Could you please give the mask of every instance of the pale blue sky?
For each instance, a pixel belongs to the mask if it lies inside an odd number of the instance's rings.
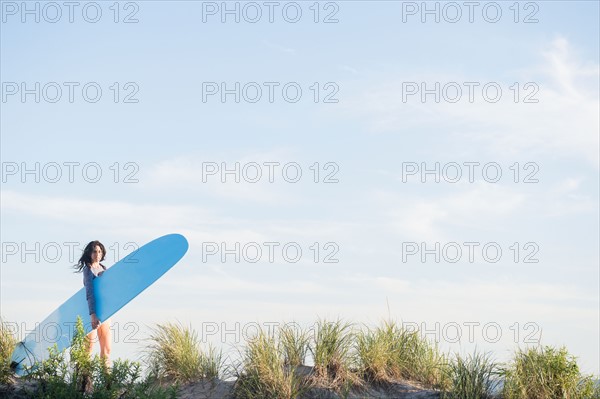
[[[21,102],[14,96],[1,104],[1,155],[3,163],[98,162],[104,178],[92,185],[77,175],[74,183],[21,182],[19,177],[7,176],[2,185],[2,244],[17,243],[82,242],[98,239],[108,244],[143,243],[171,231],[185,234],[191,245],[188,255],[168,274],[114,317],[115,322],[140,324],[139,338],[148,332],[143,325],[177,319],[201,329],[204,323],[296,320],[311,324],[319,316],[338,317],[373,324],[388,315],[411,322],[498,322],[504,330],[501,341],[490,344],[477,335],[476,344],[503,360],[515,346],[510,326],[532,322],[542,327],[542,343],[566,346],[580,358],[585,371],[599,373],[598,142],[599,2],[536,1],[538,24],[513,23],[512,2],[498,2],[504,14],[497,24],[486,23],[476,9],[475,23],[421,22],[416,15],[402,23],[402,2],[336,2],[338,24],[312,23],[311,2],[302,2],[303,18],[296,24],[287,23],[277,13],[275,23],[223,23],[215,16],[202,23],[202,2],[138,2],[137,24],[112,23],[111,2],[101,3],[104,15],[96,25],[84,22],[77,13],[75,23],[20,22],[18,16],[7,15],[1,26],[1,82],[98,82],[104,90],[102,100],[90,105],[77,96],[74,103]],[[71,274],[66,253],[55,263],[3,253],[0,292],[2,317],[31,324],[41,320],[80,287],[80,276]],[[202,82],[298,82],[304,94],[299,103],[276,102],[202,102]],[[216,256],[202,263],[202,242],[299,242],[305,252],[300,262],[222,263]],[[500,262],[421,263],[416,256],[402,263],[402,242],[498,242],[505,252]],[[475,183],[402,182],[402,162],[471,162],[498,162],[504,174],[499,183],[488,183],[477,174]],[[304,178],[297,184],[286,183],[279,174],[275,183],[221,183],[215,178],[202,182],[202,162],[272,162],[301,164]],[[403,82],[481,82],[496,82],[503,90],[502,101],[491,104],[476,96],[474,102],[402,101]],[[138,184],[112,183],[112,164],[129,162],[139,164]],[[537,242],[539,263],[514,263],[509,247],[514,243]],[[511,164],[536,162],[538,184],[511,183]],[[311,244],[337,242],[339,263],[312,263]],[[138,104],[113,103],[109,85],[136,82]],[[339,88],[337,103],[313,103],[309,86],[334,82]],[[337,184],[312,183],[311,164],[337,163]],[[512,83],[536,83],[538,104],[512,102]],[[140,345],[116,343],[114,356],[132,356]],[[471,350],[474,345],[466,342],[441,344],[454,351]],[[520,2],[521,18],[530,11]]]

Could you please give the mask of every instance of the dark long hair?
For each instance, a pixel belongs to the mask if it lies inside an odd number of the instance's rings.
[[[106,255],[106,250],[103,244],[100,241],[96,240],[88,243],[83,252],[81,257],[75,266],[74,264],[75,272],[81,272],[86,265],[92,264],[91,255],[94,250],[96,246],[99,246],[102,252],[102,257],[100,261],[104,260]]]

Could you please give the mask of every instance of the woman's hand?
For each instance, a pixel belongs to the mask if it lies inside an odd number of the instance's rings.
[[[91,316],[91,321],[92,329],[96,329],[101,323],[99,319],[97,317],[95,313],[93,313],[89,316]]]

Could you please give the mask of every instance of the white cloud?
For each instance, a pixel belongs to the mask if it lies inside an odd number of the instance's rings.
[[[540,53],[540,65],[528,69],[522,77],[498,81],[497,76],[450,76],[442,70],[436,75],[405,72],[401,80],[395,77],[386,76],[352,101],[346,110],[352,114],[366,117],[372,130],[377,132],[394,132],[417,128],[429,127],[459,140],[464,137],[477,148],[482,148],[501,157],[508,156],[535,157],[541,154],[555,157],[582,158],[597,168],[599,163],[599,128],[600,105],[598,94],[599,65],[581,60],[566,39],[558,38]],[[474,103],[469,103],[467,86],[463,86],[463,95],[458,103],[442,101],[438,105],[430,95],[426,103],[421,103],[418,95],[402,101],[402,84],[407,81],[426,82],[428,88],[434,87],[434,83],[462,82],[477,81],[482,84],[475,90],[476,95]],[[496,103],[489,103],[482,99],[480,92],[483,84],[489,82],[498,82],[502,88],[502,99]],[[525,96],[533,93],[535,87],[523,88],[526,82],[534,82],[540,89],[532,98],[538,99],[540,103],[523,103]],[[520,102],[514,103],[514,92],[509,89],[517,79],[520,83]]]
[[[472,306],[486,307],[496,303],[512,304],[516,307],[512,309],[503,308],[503,312],[513,313],[523,306],[544,304],[548,315],[557,307],[556,302],[579,301],[587,301],[591,306],[597,300],[596,296],[581,292],[578,287],[559,284],[532,282],[519,282],[509,279],[502,281],[480,281],[475,279],[460,282],[420,280],[412,281],[384,276],[378,277],[360,276],[355,280],[363,282],[369,281],[383,289],[409,296],[419,295],[441,299],[445,298],[451,301],[456,301],[456,305],[465,305],[477,297],[479,304],[472,303]]]
[[[570,43],[564,37],[558,37],[552,43],[542,54],[547,62],[547,66],[543,69],[546,74],[552,77],[552,81],[559,87],[561,92],[565,93],[569,98],[584,101],[592,97],[598,97],[598,88],[597,83],[600,72],[598,64],[589,63],[585,63],[580,60],[580,56],[576,54]]]
[[[149,168],[144,180],[145,186],[163,190],[167,187],[173,187],[190,192],[200,192],[207,196],[232,200],[241,202],[250,201],[269,204],[275,204],[279,202],[293,203],[298,200],[285,189],[290,187],[283,176],[284,165],[293,162],[298,162],[306,174],[308,165],[303,165],[299,159],[295,158],[286,150],[274,150],[269,152],[253,152],[234,159],[231,155],[219,154],[184,156],[162,161]]]
[[[561,333],[561,339],[571,347],[581,338],[595,332],[598,320],[597,304],[598,300],[597,294],[592,292],[583,292],[576,286],[554,283],[519,281],[508,279],[493,281],[471,278],[458,282],[435,280],[407,280],[385,276],[376,276],[363,274],[350,277],[344,280],[346,285],[357,284],[377,292],[379,298],[386,298],[389,302],[391,317],[408,323],[425,324],[430,329],[438,323],[457,323],[464,327],[466,322],[480,323],[478,327],[490,322],[501,324],[506,339],[501,343],[502,350],[509,348],[516,343],[510,340],[515,323],[534,323],[540,330],[539,338],[546,344],[551,343],[540,333],[543,328],[559,321],[567,325],[588,325],[586,332],[569,329]],[[372,312],[381,315],[383,311],[376,311],[371,303]],[[486,344],[479,336],[478,344]]]
[[[213,210],[199,205],[160,205],[141,202],[137,203],[81,199],[70,197],[48,196],[28,194],[10,190],[3,190],[0,197],[2,213],[17,213],[61,223],[61,226],[67,225],[79,226],[93,220],[94,228],[100,232],[105,231],[129,238],[148,239],[171,232],[180,232],[187,237],[192,247],[203,242],[239,242],[243,243],[273,241],[283,242],[294,241],[309,245],[315,241],[331,241],[333,237],[344,237],[348,231],[348,223],[313,220],[301,220],[292,224],[285,220],[275,220],[271,219],[262,221],[224,216]]]
[[[413,187],[422,183],[403,183],[404,190],[375,190],[369,194],[369,209],[377,209],[379,214],[384,216],[385,220],[383,227],[386,233],[413,240],[432,242],[456,241],[467,232],[477,231],[481,234],[486,231],[496,235],[517,234],[521,218],[536,219],[541,221],[548,217],[571,217],[578,214],[586,214],[596,218],[598,213],[598,203],[596,198],[586,192],[585,178],[577,175],[545,184],[499,184],[482,182],[441,183],[434,188],[439,190],[437,195],[427,194],[423,195]],[[400,177],[387,170],[385,174],[400,181]]]
[[[277,50],[281,52],[289,54],[296,55],[296,50],[292,48],[270,42],[266,40],[263,40],[263,44],[264,44],[270,48]]]
[[[344,71],[349,72],[353,74],[357,74],[359,73],[357,69],[352,67],[348,65],[340,65],[339,68]]]
[[[178,231],[181,226],[200,225],[209,225],[214,222],[214,216],[200,207],[184,206],[159,205],[144,203],[132,203],[121,201],[111,201],[91,200],[68,197],[49,196],[25,194],[10,190],[3,190],[1,194],[1,204],[2,212],[15,212],[52,220],[59,221],[63,225],[81,226],[82,224],[93,223],[99,231],[110,231],[122,234],[139,234],[143,237],[150,237],[155,231],[162,235],[166,231]]]
[[[526,204],[528,196],[508,187],[495,184],[480,183],[478,184],[463,184],[463,190],[457,193],[445,191],[445,195],[440,195],[433,198],[413,197],[400,193],[380,191],[373,196],[377,208],[382,209],[389,217],[389,224],[393,231],[403,236],[408,235],[416,240],[437,241],[448,240],[452,233],[463,227],[470,227],[483,226],[492,221],[498,222],[513,214]]]
[[[241,295],[254,293],[267,294],[311,295],[317,293],[327,292],[327,288],[311,281],[299,281],[295,280],[279,281],[276,285],[272,282],[261,282],[245,280],[236,277],[228,273],[223,272],[221,276],[201,275],[197,274],[180,279],[172,279],[164,285],[170,287],[178,292],[194,292],[200,287],[204,287],[202,292],[210,292],[222,294],[226,294]]]

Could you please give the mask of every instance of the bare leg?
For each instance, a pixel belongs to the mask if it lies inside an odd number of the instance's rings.
[[[97,334],[100,345],[100,355],[108,369],[111,365],[110,359],[111,349],[111,333],[110,329],[112,320],[108,319],[103,322],[100,325],[97,329]]]
[[[90,331],[86,337],[88,345],[88,353],[91,357],[91,355],[93,351],[93,344],[98,340],[97,331],[97,330],[93,329],[95,330]]]

